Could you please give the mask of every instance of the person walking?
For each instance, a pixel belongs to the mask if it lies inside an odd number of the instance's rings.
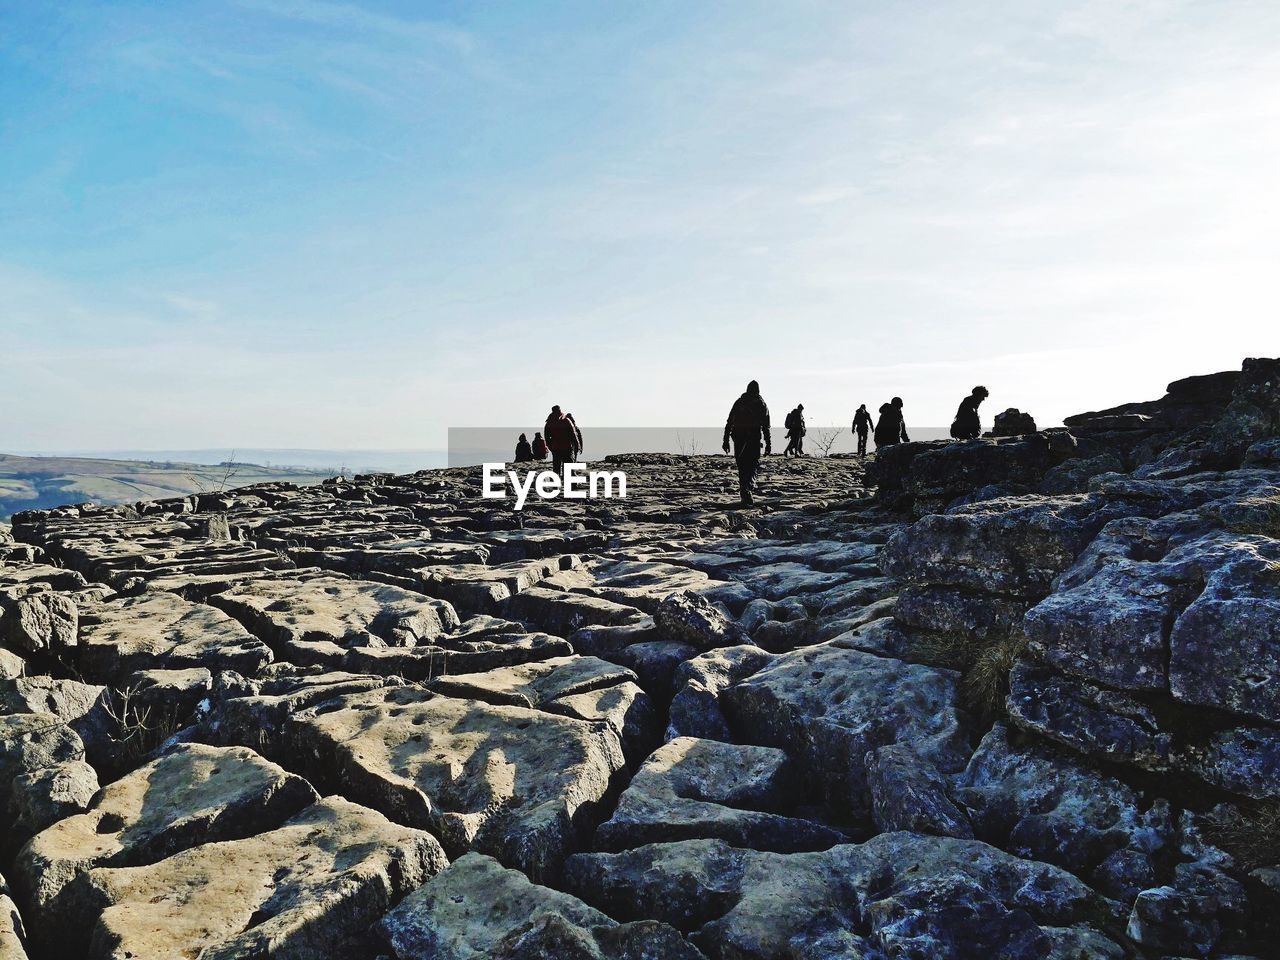
[[[872,425],[872,419],[864,404],[860,405],[856,412],[852,425],[853,431],[857,437],[857,453],[860,458],[865,458],[867,445],[868,434]]]
[[[583,440],[582,433],[576,422],[572,413],[566,412],[565,417],[572,426],[574,434],[574,440],[572,456],[571,458],[572,462],[578,462],[583,450]]]
[[[899,397],[894,397],[890,402],[882,405],[879,411],[881,415],[874,428],[874,438],[877,449],[909,441],[903,415],[903,400]]]
[[[951,437],[957,439],[975,439],[979,437],[982,431],[978,408],[989,394],[985,386],[980,385],[974,387],[970,395],[964,398],[960,404],[950,430]]]
[[[788,414],[783,424],[787,430],[788,444],[784,451],[784,456],[803,456],[802,442],[806,431],[803,413],[803,404],[800,404]]]
[[[771,454],[770,414],[767,405],[761,396],[759,383],[753,379],[732,406],[725,424],[723,443],[724,452],[729,454],[731,439],[739,478],[741,503],[745,506],[753,505],[752,489],[759,467],[762,442],[765,457]]]
[[[562,473],[565,464],[572,460],[578,439],[575,423],[563,414],[559,405],[554,405],[544,425],[543,433],[552,458],[552,468],[558,473]]]

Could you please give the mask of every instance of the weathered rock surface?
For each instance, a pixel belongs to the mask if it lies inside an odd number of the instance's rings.
[[[625,502],[531,501],[521,514],[482,498],[475,468],[338,478],[308,489],[277,483],[120,507],[75,506],[20,514],[0,537],[0,867],[0,957],[273,957],[712,958],[1118,958],[1150,960],[1269,957],[1280,934],[1280,693],[1280,360],[1249,360],[1241,370],[1173,382],[1164,398],[1082,415],[1046,431],[1018,416],[983,440],[899,444],[864,467],[855,457],[766,459],[756,507],[739,509],[731,459],[638,454],[614,459],[630,474]]]
[[[650,958],[693,960],[702,956],[671,927],[651,922],[621,924],[572,896],[530,882],[521,872],[505,868],[488,856],[470,852],[416,890],[378,924],[378,930],[398,960],[432,957],[438,960],[514,960],[518,958],[561,957],[571,960],[624,960]]]
[[[395,687],[337,697],[303,711],[289,722],[287,735],[295,747],[298,761],[319,783],[343,786],[345,794],[398,820],[432,831],[455,856],[474,848],[539,877],[556,870],[561,859],[575,846],[584,816],[607,795],[624,762],[620,737],[607,723],[590,723],[533,709],[431,694],[415,687]]]
[[[243,748],[219,748],[193,744],[176,746],[172,751],[105,787],[84,813],[63,819],[34,837],[16,857],[15,877],[41,926],[36,929],[46,941],[55,939],[60,920],[88,930],[93,913],[84,891],[74,891],[72,884],[90,869],[101,866],[126,867],[151,864],[173,854],[207,842],[243,838],[275,827],[319,798],[309,784]]]
[[[204,844],[148,866],[92,869],[88,875],[89,895],[103,905],[92,933],[88,956],[97,960],[171,956],[218,958],[342,956],[347,941],[362,937],[370,924],[402,897],[446,866],[445,856],[431,835],[398,825],[365,808],[331,796],[306,808],[279,828],[244,839]]]

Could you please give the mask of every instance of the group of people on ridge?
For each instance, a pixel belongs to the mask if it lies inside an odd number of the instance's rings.
[[[566,463],[577,461],[583,449],[583,435],[571,413],[562,412],[560,405],[554,405],[545,422],[543,431],[535,433],[534,440],[530,444],[525,433],[520,434],[515,450],[514,463],[541,462],[551,456],[553,469],[560,473]]]
[[[742,505],[753,505],[752,493],[761,457],[771,455],[770,415],[757,381],[753,380],[734,403],[726,421],[722,449],[729,454],[731,441],[738,472]],[[909,441],[903,411],[904,403],[901,397],[894,397],[879,408],[879,419],[874,422],[864,403],[859,406],[852,423],[852,431],[857,436],[858,457],[865,457],[868,435],[873,433],[877,449]],[[961,403],[951,429],[951,436],[958,439],[975,439],[982,433],[978,407],[989,394],[985,386],[977,386]],[[789,443],[783,455],[803,456],[802,440],[806,431],[802,403],[788,414],[785,423]]]

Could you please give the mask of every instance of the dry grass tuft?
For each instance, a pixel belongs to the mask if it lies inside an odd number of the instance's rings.
[[[1227,852],[1246,870],[1280,864],[1280,799],[1267,799],[1241,808],[1239,816],[1229,820],[1216,822],[1207,831],[1211,840]]]

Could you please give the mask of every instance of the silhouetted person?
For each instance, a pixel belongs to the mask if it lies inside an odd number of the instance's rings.
[[[767,405],[761,396],[758,381],[752,380],[746,390],[734,403],[727,418],[724,432],[723,451],[729,453],[732,438],[739,478],[741,501],[745,507],[753,504],[751,493],[760,460],[762,441],[766,457],[771,453],[770,416]]]
[[[784,451],[784,456],[792,455],[797,456],[803,456],[802,441],[806,431],[803,413],[803,404],[800,404],[786,416],[784,424],[787,430],[788,444]]]
[[[901,442],[909,442],[902,411],[904,401],[899,397],[894,397],[890,403],[883,404],[880,409],[880,417],[874,428],[874,437],[877,448],[891,446]]]
[[[548,454],[548,448],[541,432],[536,432],[531,448],[532,457],[536,461],[545,461]]]
[[[975,439],[981,435],[981,426],[978,408],[982,402],[988,395],[987,387],[979,385],[973,388],[971,394],[962,400],[950,430],[951,437],[958,439]]]
[[[852,425],[852,430],[856,434],[858,442],[857,451],[860,458],[865,458],[868,434],[872,425],[872,419],[865,404],[861,404],[856,412]]]
[[[563,414],[559,405],[554,405],[544,425],[544,436],[552,457],[552,467],[558,473],[562,473],[564,465],[572,460],[578,439],[578,434],[574,423]]]
[[[581,455],[583,448],[583,442],[582,433],[575,420],[572,413],[566,413],[565,417],[572,426],[574,433],[574,442],[571,460],[576,463]]]
[[[514,462],[519,463],[531,462],[533,458],[532,448],[527,439],[526,434],[520,433],[515,450]]]

